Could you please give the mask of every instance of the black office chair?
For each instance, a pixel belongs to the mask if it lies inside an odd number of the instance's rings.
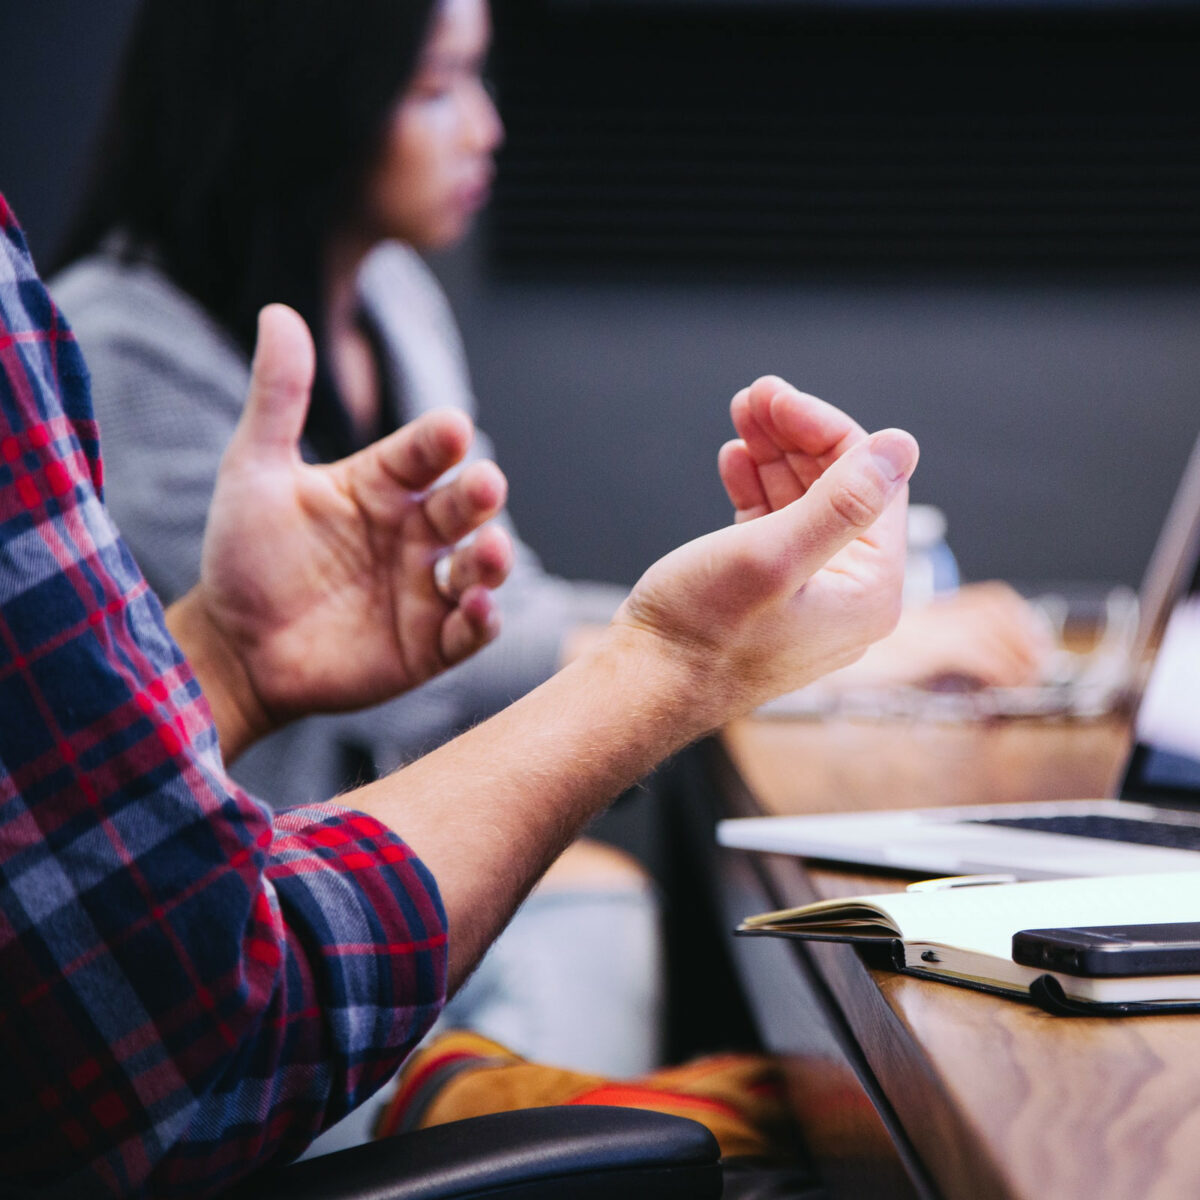
[[[487,1115],[402,1134],[301,1162],[251,1179],[235,1191],[229,1200],[496,1200],[715,1200],[722,1195],[722,1171],[717,1143],[708,1129],[690,1120],[656,1112],[612,1107],[558,1106]]]

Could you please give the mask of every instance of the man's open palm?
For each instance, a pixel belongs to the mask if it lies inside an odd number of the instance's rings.
[[[222,461],[206,529],[199,589],[206,616],[245,668],[251,688],[270,725],[303,713],[362,707],[413,687],[483,647],[499,630],[492,589],[504,580],[513,560],[510,539],[496,527],[481,530],[468,545],[454,546],[502,509],[507,485],[496,464],[478,461],[438,487],[435,481],[463,458],[472,437],[471,422],[459,411],[429,413],[364,450],[328,467],[304,464],[298,449],[315,365],[312,342],[302,319],[290,309],[272,305],[263,311],[247,406]],[[446,555],[450,568],[435,579],[435,562]]]

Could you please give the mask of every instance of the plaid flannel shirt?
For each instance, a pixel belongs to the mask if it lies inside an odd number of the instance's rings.
[[[382,1083],[436,1016],[445,996],[446,922],[433,879],[407,846],[370,817],[328,805],[275,814],[239,789],[224,772],[210,711],[148,587],[102,505],[99,447],[84,364],[69,330],[38,279],[15,220],[0,196],[0,1196],[211,1196],[268,1161],[285,1161]]]

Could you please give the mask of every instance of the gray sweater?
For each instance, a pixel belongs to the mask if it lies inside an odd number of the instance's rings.
[[[107,252],[80,262],[51,282],[53,293],[75,331],[90,369],[104,460],[108,506],[150,583],[168,604],[196,582],[205,518],[220,457],[240,415],[250,369],[242,350],[198,306],[150,263],[124,264]],[[500,593],[504,625],[500,639],[477,656],[409,695],[364,712],[306,719],[261,742],[239,760],[232,773],[248,788],[279,806],[329,797],[354,784],[353,771],[371,765],[382,774],[517,698],[555,671],[563,637],[579,623],[608,621],[624,592],[609,585],[564,581],[546,573],[534,553],[519,541],[509,525],[517,546],[516,567]],[[392,393],[402,398],[404,420],[448,404],[475,415],[475,405],[458,331],[444,296],[429,270],[412,250],[390,243],[373,252],[360,273],[360,297],[381,336]],[[490,443],[480,433],[472,456],[491,457]]]

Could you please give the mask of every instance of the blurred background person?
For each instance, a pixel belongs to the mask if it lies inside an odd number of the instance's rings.
[[[289,304],[307,320],[318,346],[318,378],[306,429],[305,454],[317,460],[340,456],[434,407],[476,408],[456,326],[436,280],[418,254],[461,239],[486,199],[503,130],[481,76],[490,34],[483,0],[357,0],[348,7],[323,0],[188,0],[172,4],[149,2],[139,13],[93,178],[63,257],[72,266],[53,286],[90,359],[109,468],[109,503],[157,591],[168,600],[186,590],[198,574],[200,538],[216,465],[239,415],[257,310],[272,299]],[[621,588],[555,579],[519,541],[518,562],[503,598],[504,643],[426,692],[354,719],[303,726],[241,767],[247,784],[269,781],[300,798],[330,795],[346,785],[348,773],[381,772],[499,708],[554,672],[579,625],[606,622],[624,594]],[[487,437],[477,434],[473,456],[489,456]]]

